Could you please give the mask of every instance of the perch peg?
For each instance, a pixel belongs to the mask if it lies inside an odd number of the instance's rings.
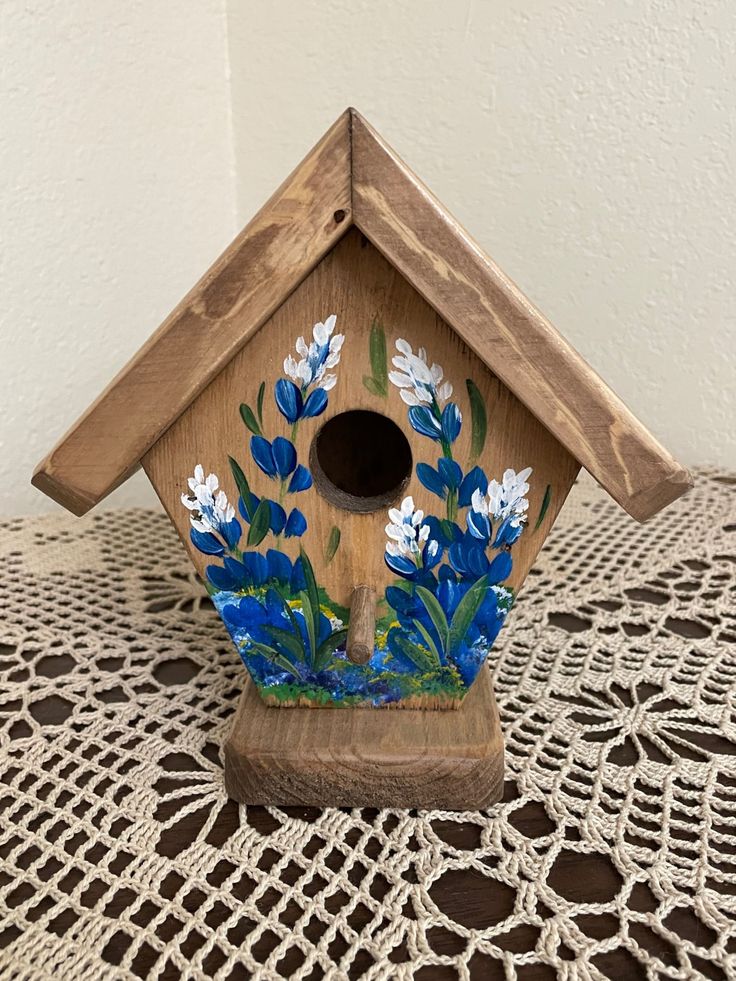
[[[354,589],[351,601],[351,611],[346,649],[347,656],[352,663],[361,665],[367,663],[373,655],[375,643],[376,591],[371,586],[361,585]]]

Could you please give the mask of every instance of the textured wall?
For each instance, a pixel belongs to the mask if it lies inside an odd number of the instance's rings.
[[[735,155],[733,68],[736,58],[736,7],[732,0],[654,0],[646,3],[603,0],[526,0],[438,3],[421,0],[305,0],[290,2],[229,0],[229,16],[240,217],[247,217],[316,137],[348,103],[368,117],[488,251],[654,431],[685,463],[736,466],[736,332],[734,325],[736,194],[731,165]]]
[[[0,514],[54,509],[53,503],[27,484],[34,464],[136,350],[234,234],[234,178],[228,92],[224,1],[215,3],[78,0],[74,3],[4,0],[0,37],[1,117],[0,128],[0,393],[0,448],[6,476],[0,487]],[[155,498],[140,474],[111,497],[110,503],[150,503]]]

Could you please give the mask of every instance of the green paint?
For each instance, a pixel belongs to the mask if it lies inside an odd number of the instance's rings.
[[[257,402],[257,411],[258,419],[261,429],[263,428],[263,406],[265,391],[265,382],[262,381],[258,391]]]
[[[249,405],[242,403],[240,406],[240,414],[243,421],[247,428],[255,435],[262,436],[262,430],[252,410]]]
[[[374,318],[371,328],[369,342],[369,357],[372,375],[363,376],[363,384],[371,393],[379,397],[387,397],[388,391],[387,348],[384,328],[378,319]]]
[[[541,526],[550,504],[551,498],[551,493],[552,489],[550,484],[548,484],[545,491],[539,513],[534,529],[535,531]]]
[[[268,500],[262,499],[256,509],[248,532],[247,543],[250,546],[256,546],[260,544],[268,533],[270,526],[270,509]]]
[[[325,563],[328,564],[332,561],[339,547],[341,538],[341,533],[339,527],[333,526],[330,532],[325,550]]]
[[[487,415],[484,401],[479,389],[472,379],[467,379],[466,384],[471,410],[471,460],[477,460],[484,449],[487,435]]]

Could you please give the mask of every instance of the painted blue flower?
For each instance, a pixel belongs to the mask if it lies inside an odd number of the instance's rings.
[[[430,515],[425,518],[425,523],[430,527],[430,539],[437,541],[441,549],[448,548],[453,542],[462,540],[464,536],[464,532],[455,522],[442,518]]]
[[[260,502],[260,498],[251,492],[246,500],[241,496],[238,501],[238,509],[241,515],[248,524],[252,523],[254,516]]]
[[[278,435],[273,441],[272,446],[272,451],[274,463],[278,475],[281,479],[285,479],[295,471],[297,464],[297,455],[295,447],[291,441]]]
[[[330,369],[336,367],[340,360],[340,353],[344,340],[344,334],[333,334],[336,324],[336,315],[332,314],[323,322],[316,323],[313,328],[313,339],[308,345],[303,336],[297,339],[296,349],[301,358],[298,362],[291,354],[284,360],[284,372],[300,389],[303,394],[309,386],[315,384],[325,391],[329,391],[336,382],[336,376],[325,373]]]
[[[392,508],[388,510],[389,522],[385,528],[388,539],[385,550],[385,561],[388,567],[404,578],[415,579],[425,569],[431,568],[440,558],[438,543],[430,538],[430,526],[423,522],[424,512],[420,509],[415,509],[413,498],[409,496],[402,501],[400,508]]]
[[[502,521],[497,530],[493,543],[493,548],[499,548],[505,546],[510,546],[516,542],[523,532],[524,526],[521,522],[516,519],[514,515],[509,515]]]
[[[483,576],[487,576],[489,585],[495,585],[507,579],[512,569],[512,559],[509,551],[501,551],[491,562],[487,557],[484,543],[469,535],[462,540],[450,546],[448,556],[452,568],[463,577],[468,577],[475,580]]]
[[[484,542],[486,547],[490,539],[492,528],[488,514],[471,509],[466,516],[468,530],[473,537]]]
[[[279,535],[283,532],[287,522],[287,515],[285,510],[277,501],[268,500],[269,512],[269,528],[274,535]]]
[[[297,452],[292,442],[284,437],[278,436],[271,442],[262,436],[253,435],[251,439],[250,446],[252,456],[259,468],[271,478],[279,477],[283,480],[293,473],[297,466]]]
[[[289,423],[293,424],[301,418],[304,404],[303,398],[300,389],[293,381],[286,379],[280,379],[276,382],[274,393],[276,404],[279,410]]]
[[[268,476],[272,478],[276,477],[276,465],[274,461],[271,443],[265,437],[255,435],[251,437],[250,446],[251,454],[258,467]]]
[[[430,409],[425,406],[412,406],[409,410],[408,416],[411,425],[414,430],[420,434],[439,442],[443,439],[442,425],[440,420]]]
[[[255,630],[260,626],[268,621],[268,613],[265,607],[253,596],[245,596],[235,604],[230,604],[223,607],[222,613],[225,623],[235,628],[248,631]]]
[[[451,444],[455,442],[460,432],[462,423],[462,415],[458,407],[455,403],[448,403],[442,411],[441,420],[441,425],[442,437],[446,442]]]
[[[222,554],[222,540],[228,550],[236,548],[242,533],[241,527],[235,516],[235,510],[230,504],[224,491],[220,489],[218,477],[212,473],[205,477],[203,467],[198,464],[195,468],[193,477],[188,478],[189,493],[182,494],[181,501],[190,512],[191,538],[194,545],[205,554]]]
[[[326,408],[328,403],[328,398],[326,389],[319,387],[310,393],[305,402],[302,415],[306,418],[312,417],[316,417],[322,414]]]
[[[296,493],[307,489],[311,487],[313,482],[311,474],[309,470],[301,464],[299,464],[293,474],[287,488],[287,493]]]
[[[285,537],[300,537],[307,531],[307,522],[302,512],[294,508],[289,515],[288,519],[285,526]]]
[[[488,480],[483,470],[478,465],[469,471],[462,480],[459,490],[458,499],[458,503],[460,507],[470,507],[473,494],[478,489],[484,496],[488,488]]]
[[[201,552],[208,555],[224,555],[225,547],[219,539],[213,534],[209,532],[204,533],[192,528],[190,530],[190,538],[194,546]]]
[[[443,500],[447,497],[447,490],[455,491],[460,487],[463,477],[462,470],[457,462],[448,458],[441,457],[438,461],[436,470],[426,463],[418,463],[416,469],[417,477],[424,486]]]
[[[302,392],[293,381],[286,379],[281,379],[276,383],[274,393],[277,406],[279,410],[289,423],[293,424],[303,418],[315,417],[320,415],[326,409],[328,402],[327,391],[322,387],[317,387],[304,399]]]

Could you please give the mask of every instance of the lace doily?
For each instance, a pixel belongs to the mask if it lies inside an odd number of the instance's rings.
[[[502,804],[484,813],[239,808],[225,797],[219,756],[245,673],[164,515],[145,511],[106,512],[80,520],[65,516],[12,520],[3,524],[0,644],[0,973],[2,977],[83,979],[120,978],[479,979],[736,977],[736,606],[734,599],[736,496],[732,483],[712,475],[699,478],[695,490],[646,526],[638,526],[588,483],[575,488],[496,646],[495,681],[507,746],[507,789]]]

